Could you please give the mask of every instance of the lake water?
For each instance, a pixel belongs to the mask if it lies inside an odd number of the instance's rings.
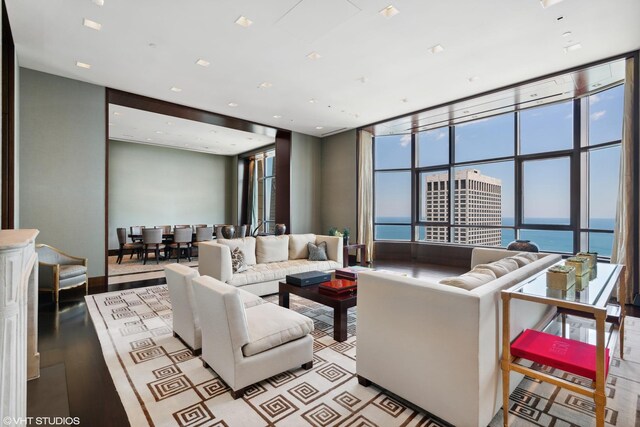
[[[530,240],[536,243],[542,251],[573,253],[573,240],[571,231],[541,230],[530,230],[520,229],[520,238]],[[378,225],[375,229],[375,240],[411,240],[411,227],[404,225]],[[602,256],[609,257],[611,253],[613,241],[613,233],[590,233],[589,240],[589,250],[597,253]],[[613,229],[615,222],[614,218],[591,219],[591,228],[598,229]],[[527,222],[539,224],[568,224],[568,219],[548,218],[530,218]],[[502,232],[502,239],[501,246],[505,247],[516,238],[513,230],[505,228]],[[400,217],[380,217],[377,222],[396,223],[403,223],[410,222],[410,218]],[[503,225],[511,227],[514,223],[514,218],[503,218]],[[419,240],[424,240],[424,228],[421,227]]]

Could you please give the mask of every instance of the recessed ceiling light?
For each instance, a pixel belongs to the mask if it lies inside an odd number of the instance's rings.
[[[278,119],[279,119],[283,116],[279,115],[274,115],[273,118]]]
[[[113,112],[113,115],[118,116],[122,115],[120,114],[122,113],[115,111],[117,112]]]
[[[236,24],[241,26],[245,28],[247,28],[253,24],[253,21],[244,16],[240,16],[235,22]]]
[[[184,144],[185,147],[188,147],[190,145],[188,144]]]
[[[361,82],[363,84],[367,83],[370,80],[365,76],[363,76],[357,79],[357,80]]]
[[[173,123],[169,121],[170,122],[166,122],[167,125],[171,126]]]
[[[473,115],[472,118],[477,118],[478,116],[477,115]]]
[[[315,128],[316,130],[320,130],[324,128],[321,126],[316,126]]]
[[[563,33],[562,36],[564,37],[568,37],[572,35],[572,32],[571,31],[567,31]]]
[[[603,84],[599,83],[596,83],[591,86],[594,88],[596,88],[601,86]]]
[[[252,137],[248,137],[248,140],[252,141],[254,139]]]
[[[310,101],[308,102],[313,104],[317,102],[317,100],[313,98],[309,100]]]
[[[92,20],[85,18],[83,20],[83,24],[84,26],[95,30],[100,31],[102,26],[101,24]]]
[[[159,131],[155,131],[156,134],[163,134],[163,132],[158,130]]]
[[[564,52],[566,53],[577,50],[582,48],[581,44],[580,43],[576,43],[576,44],[571,45],[564,48]]]
[[[204,67],[208,67],[210,64],[210,62],[203,59],[198,59],[196,62],[197,65]]]
[[[533,94],[528,95],[533,98],[537,97],[538,95],[537,93],[533,93]]]
[[[408,103],[408,99],[407,98],[403,98],[401,101],[404,103]]]
[[[183,89],[174,86],[173,88],[172,86],[170,90],[174,92],[181,92],[182,90]]]
[[[146,138],[146,141],[152,141],[152,139],[150,138]]]
[[[430,53],[435,54],[442,52],[444,49],[442,45],[438,44],[428,49]]]
[[[313,51],[307,55],[307,58],[314,60],[321,58],[321,55],[315,51]]]
[[[122,136],[126,137],[130,137],[133,138],[134,136],[129,134],[125,134]]]
[[[114,124],[111,122],[107,123],[111,126]]]
[[[91,65],[90,64],[78,61],[77,61],[75,65],[78,67],[86,69],[90,69],[91,67]]]
[[[209,146],[205,146],[204,149],[209,149],[210,147]]]
[[[557,19],[557,21],[563,20],[564,17],[563,16],[559,16],[555,19]]]
[[[230,107],[237,107],[238,105],[237,103],[233,102],[229,102],[228,105]]]
[[[468,114],[469,112],[470,111],[466,110],[462,112],[465,114]]]
[[[379,11],[380,12],[378,13],[387,18],[391,18],[399,13],[399,10],[392,5],[390,5]]]
[[[273,86],[273,84],[269,82],[262,82],[259,86],[259,88],[269,88]]]
[[[104,4],[104,0],[92,0],[94,4],[95,4],[99,6],[103,6]]]
[[[478,80],[479,80],[479,76],[473,76],[469,78],[468,77],[468,81],[473,83],[474,82]]]
[[[546,8],[554,5],[559,3],[564,0],[540,0],[541,6],[544,8]]]

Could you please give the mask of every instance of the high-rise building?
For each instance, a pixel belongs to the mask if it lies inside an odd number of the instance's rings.
[[[470,224],[485,226],[500,226],[502,219],[501,203],[502,189],[501,180],[496,178],[483,175],[476,169],[456,170],[454,182],[453,225],[460,225]],[[449,208],[449,173],[426,174],[423,185],[423,193],[422,219],[428,222],[448,222]],[[453,243],[490,246],[501,246],[501,230],[497,229],[473,227],[452,227]],[[426,226],[425,241],[449,242],[448,227]]]

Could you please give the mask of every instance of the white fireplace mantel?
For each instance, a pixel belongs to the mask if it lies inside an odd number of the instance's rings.
[[[26,418],[26,401],[27,379],[39,378],[39,354],[37,350],[38,272],[37,254],[35,250],[35,239],[39,232],[31,229],[0,231],[0,413],[3,417]]]

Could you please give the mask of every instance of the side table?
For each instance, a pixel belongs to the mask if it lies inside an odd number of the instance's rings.
[[[626,291],[625,274],[625,266],[621,265],[598,263],[593,270],[580,278],[580,287],[577,283],[566,291],[547,288],[546,271],[541,272],[507,290],[501,292],[503,307],[503,334],[502,354],[504,427],[508,426],[509,404],[509,381],[510,371],[515,371],[519,373],[572,391],[595,401],[596,427],[604,427],[605,420],[607,362],[613,361],[613,351],[619,338],[619,357],[623,359],[624,341],[624,327]],[[588,367],[593,376],[590,386],[577,384],[562,378],[540,371],[519,363],[520,358],[510,353],[513,345],[510,335],[510,302],[515,299],[555,306],[557,310],[555,316],[547,326],[543,328],[543,332],[560,337],[553,345],[550,351],[556,354],[565,353],[573,341],[588,344],[595,354],[594,366]],[[571,316],[586,320],[586,324],[574,332],[568,320]],[[618,294],[619,308],[609,305],[609,299],[617,288]],[[552,358],[547,358],[549,366],[570,372],[569,368],[562,367]],[[605,357],[608,348],[610,358]]]
[[[343,267],[349,267],[349,250],[353,248],[356,252],[356,259],[359,251],[360,251],[360,265],[363,266],[367,265],[367,248],[365,244],[350,244],[346,245],[343,245]]]

